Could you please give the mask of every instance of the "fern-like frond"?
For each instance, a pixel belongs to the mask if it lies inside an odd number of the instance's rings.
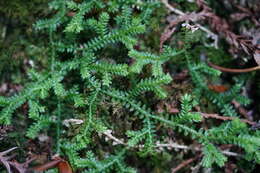
[[[80,4],[76,4],[75,2],[69,1],[68,1],[67,5],[69,6],[67,7],[73,10],[76,10],[76,13],[72,18],[66,27],[64,31],[67,32],[78,33],[84,29],[83,26],[84,15],[92,10],[93,7],[94,9],[95,1],[91,0],[87,2],[84,1],[84,2]]]
[[[45,116],[41,115],[38,119],[37,117],[37,122],[33,123],[29,128],[27,131],[26,136],[30,138],[34,138],[37,137],[38,133],[43,129],[47,129],[50,125],[52,122],[52,121],[49,116]]]
[[[162,67],[163,64],[167,61],[174,56],[178,55],[179,54],[183,52],[177,52],[173,50],[166,47],[164,53],[160,55],[157,55],[146,52],[140,52],[135,50],[131,50],[128,54],[131,58],[135,59],[135,63],[130,67],[130,71],[136,73],[140,73],[143,67],[148,64],[152,64],[152,75],[156,77],[158,76],[162,76],[164,75]]]
[[[145,27],[139,22],[133,22],[136,20],[133,20],[132,24],[128,25],[121,29],[114,30],[104,36],[99,36],[92,39],[85,44],[84,45],[82,49],[79,50],[95,51],[99,50],[109,44],[115,43],[121,41],[126,36],[133,36],[144,32],[145,31]]]
[[[166,91],[164,91],[161,87],[161,85],[170,83],[172,79],[170,75],[168,74],[160,77],[154,78],[150,78],[141,80],[133,89],[129,91],[129,95],[132,96],[137,96],[143,93],[144,92],[148,91],[152,91],[160,98],[165,98],[167,95]]]
[[[204,156],[202,160],[202,165],[205,167],[212,167],[213,163],[215,163],[221,167],[225,165],[224,164],[227,160],[227,158],[212,144],[205,144],[203,147],[203,152]]]
[[[49,19],[44,19],[37,21],[34,27],[38,30],[48,29],[50,32],[55,31],[64,21],[65,23],[66,17],[66,2],[62,0],[55,0],[50,3],[50,7],[56,10],[58,10],[58,12],[53,18]]]

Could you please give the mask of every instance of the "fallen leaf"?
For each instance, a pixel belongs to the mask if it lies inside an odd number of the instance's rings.
[[[227,91],[229,88],[227,86],[223,85],[208,85],[208,88],[216,92],[221,93]]]
[[[260,65],[260,51],[256,51],[254,54],[254,58],[257,64]]]
[[[38,166],[32,169],[35,171],[45,171],[49,169],[56,168],[58,168],[59,173],[73,173],[72,169],[69,163],[65,160],[59,157],[55,157],[54,160],[53,160],[42,165]]]

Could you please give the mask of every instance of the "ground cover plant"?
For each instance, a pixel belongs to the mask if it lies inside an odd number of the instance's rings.
[[[173,172],[254,172],[260,162],[259,105],[257,101],[259,97],[259,65],[260,61],[259,40],[259,16],[258,2],[253,0],[248,2],[223,0],[223,2],[196,0],[192,1],[184,0],[167,1],[163,0],[49,0],[33,0],[27,5],[14,0],[2,4],[6,7],[0,10],[3,14],[1,28],[1,51],[0,122],[0,161],[2,165],[0,172],[17,172],[21,173],[37,171],[68,173],[75,172]],[[11,11],[18,6],[17,14]]]

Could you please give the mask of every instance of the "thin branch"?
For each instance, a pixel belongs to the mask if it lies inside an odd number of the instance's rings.
[[[160,143],[156,144],[156,147],[161,148],[169,148],[182,149],[190,150],[192,149],[188,146],[182,145],[175,143],[168,143],[162,144],[164,143]],[[199,150],[199,148],[195,148],[195,150]]]
[[[233,120],[237,118],[238,117],[233,117],[221,116],[217,114],[213,114],[203,113],[200,112],[201,115],[205,118],[212,118],[221,120],[225,121],[229,120]],[[240,121],[247,123],[251,125],[255,125],[257,123],[248,120],[246,119],[240,119]]]
[[[14,147],[12,148],[11,148],[5,151],[1,152],[0,153],[1,156],[5,155],[18,148],[19,147]]]
[[[235,100],[233,100],[232,103],[239,113],[244,116],[247,120],[252,121],[253,119],[253,117],[248,114],[250,114],[240,103]]]
[[[168,3],[168,0],[161,0],[162,3],[171,11],[179,15],[185,15],[185,13],[180,10],[173,7]]]
[[[171,173],[175,173],[181,169],[185,167],[191,163],[195,161],[201,157],[203,155],[199,154],[201,155],[198,155],[194,157],[187,160],[184,160],[183,162],[173,169],[172,169]]]
[[[201,25],[194,20],[190,20],[195,23],[197,27],[199,27],[202,31],[206,32],[215,42],[214,45],[217,49],[218,41],[218,35],[217,35],[205,27]],[[170,11],[175,13],[176,14],[181,16],[185,16],[186,14],[180,10],[173,7],[168,3],[168,0],[161,0],[161,1]]]
[[[208,61],[209,66],[213,67],[214,68],[223,72],[236,73],[243,73],[250,72],[258,70],[260,70],[260,66],[253,67],[244,69],[234,69],[222,67],[214,64]]]
[[[191,146],[181,145],[177,143],[172,142],[168,143],[161,143],[157,142],[155,147],[161,149],[159,148],[175,149],[190,150],[197,151],[201,151],[202,149],[198,147]],[[122,145],[126,146],[128,145],[127,142],[122,141],[124,140],[119,139],[112,135],[112,130],[107,130],[100,134],[102,134],[106,136],[106,140],[111,140],[113,141],[113,145]],[[243,156],[237,153],[228,151],[226,150],[221,151],[224,155],[238,157],[243,157]],[[144,148],[144,145],[138,145],[137,148]]]
[[[117,145],[118,144],[127,145],[124,141],[117,138],[112,135],[112,130],[107,130],[102,133],[109,139],[113,140],[115,142],[112,144]]]
[[[242,155],[237,153],[224,150],[225,151],[221,151],[224,155],[238,157],[244,157]]]
[[[0,152],[0,163],[2,163],[5,167],[8,173],[11,173],[11,169],[9,160],[12,158],[13,158],[14,155],[10,156],[5,156],[5,155],[18,148],[19,147],[14,147],[12,148],[2,152]]]

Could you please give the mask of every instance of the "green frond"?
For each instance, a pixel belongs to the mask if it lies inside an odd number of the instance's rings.
[[[69,3],[67,4],[70,9],[75,10],[76,10],[76,14],[75,14],[67,25],[64,31],[67,32],[77,33],[81,32],[84,28],[83,25],[84,15],[92,10],[94,7],[95,2],[92,0],[90,1],[81,3],[80,5],[74,3],[69,1]]]
[[[165,98],[167,95],[166,91],[163,91],[165,90],[161,88],[161,85],[170,83],[172,80],[171,76],[168,74],[160,77],[154,78],[142,79],[133,89],[129,91],[129,95],[132,96],[137,96],[143,93],[143,92],[152,91],[160,98]]]
[[[193,100],[191,95],[187,94],[186,94],[182,96],[181,101],[181,107],[180,112],[176,115],[167,114],[163,114],[163,118],[164,117],[168,120],[173,122],[179,124],[191,123],[198,122],[202,121],[202,115],[201,117],[200,113],[194,112],[192,112],[192,108],[196,106],[198,103],[194,100]]]
[[[128,142],[127,144],[131,147],[133,147],[140,143],[141,141],[145,139],[147,132],[148,132],[147,129],[141,129],[143,130],[135,131],[127,131],[126,133],[129,138]]]
[[[221,167],[225,165],[224,164],[227,160],[227,158],[212,144],[205,144],[203,147],[203,153],[204,155],[202,161],[202,165],[205,167],[211,167],[213,166],[211,165],[215,163]]]
[[[219,76],[221,73],[217,70],[213,69],[209,67],[204,63],[196,64],[192,64],[189,59],[190,58],[187,58],[188,68],[194,84],[197,86],[196,93],[200,95],[196,95],[198,98],[201,97],[201,94],[204,94],[204,96],[219,108],[221,113],[226,116],[238,116],[238,115],[233,105],[229,104],[234,100],[236,100],[242,103],[248,104],[251,101],[240,95],[239,94],[241,90],[241,87],[244,82],[245,81],[241,80],[234,85],[227,91],[222,93],[218,93],[209,89],[207,84],[208,80],[208,76]]]
[[[145,30],[145,26],[139,23],[133,22],[132,24],[128,25],[121,29],[114,30],[104,36],[99,36],[92,39],[85,44],[84,45],[82,49],[82,50],[86,50],[88,51],[92,50],[95,51],[99,50],[109,44],[119,42],[126,36],[133,36],[144,32]]]
[[[108,33],[108,25],[109,19],[110,17],[108,13],[104,12],[102,13],[101,14],[99,18],[99,22],[97,27],[98,29],[97,28],[97,33],[103,36],[107,35]]]
[[[147,133],[144,145],[144,147],[141,151],[141,155],[144,156],[148,155],[149,154],[154,154],[155,142],[155,132],[156,132],[154,123],[153,122],[151,119],[151,117],[144,117],[143,124],[144,122],[144,128],[147,129]]]
[[[132,100],[134,99],[129,99],[125,93],[118,91],[114,90],[112,91],[100,91],[107,95],[111,97],[115,100],[119,102],[125,107],[129,109],[130,111],[134,112],[134,115],[138,115],[141,119],[148,118],[150,118],[148,120],[152,119],[159,122],[164,124],[173,128],[176,128],[180,131],[178,132],[183,132],[192,136],[192,138],[197,138],[201,140],[202,141],[207,140],[202,132],[198,132],[192,128],[164,118],[153,114],[149,111],[151,110],[147,110],[146,106],[141,104],[142,103]],[[196,118],[200,115],[196,114],[195,115],[195,120],[199,118]],[[150,131],[153,129],[151,128],[150,127],[151,130]]]
[[[113,170],[118,170],[115,172],[127,172],[127,170],[132,171],[134,170],[131,168],[125,167],[125,165],[123,162],[123,155],[125,152],[125,150],[124,150],[120,152],[119,151],[116,155],[112,155],[105,159],[101,161],[99,161],[97,160],[92,152],[88,152],[87,154],[87,158],[77,160],[77,166],[82,168],[86,168],[88,169],[83,172],[89,173],[89,172],[93,173],[106,172],[110,172]],[[128,169],[125,169],[126,168]]]
[[[227,152],[221,151],[218,147],[224,144],[235,146],[229,151],[243,153],[243,161],[247,160],[253,164],[260,162],[260,131],[241,121],[238,113],[232,103],[237,102],[243,105],[249,105],[250,99],[241,93],[249,77],[245,75],[238,75],[226,83],[233,85],[224,92],[216,92],[209,86],[215,83],[226,84],[221,72],[207,65],[200,48],[196,45],[202,37],[200,31],[193,33],[187,29],[181,31],[180,35],[176,32],[177,39],[169,42],[169,46],[163,47],[163,52],[156,54],[154,45],[158,45],[159,37],[150,39],[162,29],[157,17],[164,17],[166,13],[159,11],[161,1],[155,0],[52,0],[49,10],[45,16],[53,16],[39,21],[34,25],[35,29],[47,33],[40,38],[48,35],[49,39],[40,40],[41,47],[47,51],[46,55],[38,57],[32,53],[28,56],[30,63],[32,58],[32,69],[28,70],[27,63],[25,67],[29,77],[17,83],[24,88],[20,91],[11,89],[0,97],[0,125],[13,124],[13,121],[22,120],[21,127],[26,129],[26,137],[36,139],[42,132],[54,140],[53,147],[62,158],[66,158],[76,172],[91,173],[108,173],[112,172],[127,173],[135,173],[139,171],[128,166],[132,159],[151,158],[144,167],[151,166],[150,171],[157,171],[157,166],[164,168],[173,158],[174,151],[158,150],[158,143],[171,142],[165,132],[173,130],[170,140],[180,137],[177,141],[183,142],[187,145],[197,145],[202,152],[203,158],[201,162],[202,167],[223,167],[227,159]],[[203,116],[198,111],[198,107],[203,112],[215,112],[225,116],[233,116],[233,120],[221,121],[209,118],[201,124]],[[172,82],[172,75],[188,69],[190,74],[185,76],[183,80],[176,80],[172,86],[164,86]],[[163,110],[169,110],[168,103],[178,105],[178,99],[182,94],[178,114],[169,114]],[[114,130],[112,136],[105,134],[108,129]],[[2,82],[9,82],[9,78],[15,81],[12,75]],[[175,44],[176,40],[184,41],[183,44]],[[191,90],[193,94],[187,94],[187,90]],[[157,8],[158,14],[153,13]],[[195,85],[190,85],[190,80]],[[186,146],[192,150],[192,146]],[[189,151],[189,155],[195,154]],[[33,47],[29,45],[27,49]]]
[[[87,104],[87,100],[85,99],[83,94],[81,94],[78,90],[78,88],[74,87],[76,88],[73,88],[69,91],[68,92],[67,97],[71,98],[73,100],[75,108],[76,107],[82,107],[86,105]]]
[[[45,110],[44,107],[39,105],[40,104],[35,101],[31,100],[29,100],[29,118],[36,120],[39,118],[41,112],[42,114]]]
[[[34,27],[38,30],[48,29],[50,31],[55,31],[66,19],[65,15],[66,15],[65,1],[61,0],[54,0],[51,4],[50,2],[50,7],[56,10],[58,10],[58,12],[54,17],[50,19],[46,19],[38,20],[35,25]]]
[[[91,63],[90,68],[98,72],[105,74],[105,73],[109,73],[115,75],[125,76],[128,75],[128,65],[126,64],[114,64],[103,61],[99,61],[94,64],[92,64]]]
[[[62,84],[60,83],[56,83],[54,84],[53,85],[54,92],[57,96],[64,97],[66,94],[66,92]]]
[[[115,20],[116,20],[117,25],[129,25],[132,18],[131,15],[132,13],[132,9],[127,6],[123,6],[122,9],[122,11],[120,15],[116,16]]]
[[[11,119],[12,115],[15,111],[18,108],[23,104],[25,103],[26,99],[25,97],[17,95],[18,96],[13,96],[10,100],[7,106],[1,110],[0,115],[0,123],[3,124],[7,124],[7,125],[11,124]]]
[[[140,73],[143,67],[148,64],[152,64],[152,75],[155,76],[155,77],[164,75],[163,68],[162,70],[162,65],[167,61],[174,56],[178,55],[179,54],[183,52],[177,52],[171,49],[167,48],[165,48],[166,50],[163,54],[159,55],[152,54],[147,52],[140,52],[135,50],[131,50],[128,54],[131,58],[135,59],[135,60],[134,64],[130,67],[130,71],[136,73]]]
[[[41,130],[46,129],[49,127],[52,122],[50,118],[46,116],[46,117],[42,115],[42,117],[41,115],[38,119],[37,117],[37,122],[33,123],[27,130],[26,136],[33,139],[33,138],[37,137],[38,134]]]
[[[3,107],[7,105],[8,103],[8,99],[4,98],[6,97],[0,96],[0,107]]]
[[[57,49],[57,51],[62,52],[72,53],[76,53],[77,49],[77,45],[73,44],[66,43],[62,42],[54,42],[53,47],[54,45]]]

